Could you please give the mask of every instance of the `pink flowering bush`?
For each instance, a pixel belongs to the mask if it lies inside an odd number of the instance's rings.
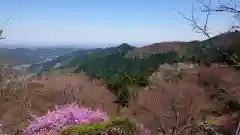
[[[65,134],[69,135],[77,133],[77,134],[88,133],[92,133],[105,132],[105,133],[112,132],[116,132],[113,134],[121,133],[119,134],[131,131],[136,133],[137,128],[138,130],[138,134],[141,135],[150,135],[150,132],[141,125],[135,123],[127,120],[120,120],[120,119],[112,121],[109,120],[107,113],[103,112],[99,110],[94,110],[87,108],[83,108],[79,107],[76,103],[71,103],[73,104],[68,104],[63,106],[57,107],[52,111],[50,111],[45,115],[41,117],[36,117],[34,120],[30,121],[27,127],[23,132],[23,135],[56,135]]]
[[[99,110],[92,110],[88,108],[80,108],[77,104],[73,103],[71,104],[65,105],[60,107],[56,107],[53,111],[49,112],[44,116],[35,118],[34,120],[30,121],[28,126],[24,132],[22,133],[25,135],[51,135],[56,135],[60,134],[60,130],[62,127],[71,125],[80,124],[98,123],[100,122],[107,121],[108,117],[106,113]]]

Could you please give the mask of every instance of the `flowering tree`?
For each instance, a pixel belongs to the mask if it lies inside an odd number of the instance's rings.
[[[56,107],[53,111],[49,111],[46,115],[40,117],[36,117],[35,119],[30,121],[27,127],[22,134],[27,135],[58,135],[62,134],[66,135],[75,134],[90,134],[105,133],[109,134],[111,133],[115,135],[126,134],[130,134],[132,135],[136,133],[140,135],[150,135],[150,132],[146,129],[142,125],[136,124],[128,120],[122,120],[118,119],[113,121],[109,119],[107,113],[97,109],[92,109],[80,107],[75,103],[70,103],[72,104],[67,104],[62,106]]]
[[[60,129],[66,126],[77,124],[82,124],[97,123],[105,121],[109,120],[108,119],[108,117],[106,113],[99,110],[93,110],[86,108],[80,108],[76,103],[72,103],[64,106],[59,107],[55,107],[54,111],[50,111],[44,116],[35,118],[34,120],[30,121],[28,126],[27,128],[24,132],[25,135],[29,135],[48,134],[56,134],[56,135],[60,134]]]

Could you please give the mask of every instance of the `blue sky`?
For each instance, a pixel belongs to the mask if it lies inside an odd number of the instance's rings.
[[[10,44],[47,45],[72,44],[85,45],[103,45],[118,44],[125,42],[135,45],[143,45],[157,42],[177,40],[181,40],[186,41],[198,39],[204,39],[204,36],[192,32],[191,28],[182,17],[178,15],[174,9],[174,7],[187,14],[191,14],[191,7],[194,1],[195,0],[2,0],[0,6],[0,26],[10,17],[9,23],[5,28],[4,34],[7,38],[6,40],[2,40],[1,42]],[[230,21],[231,17],[227,16],[216,16],[211,19],[210,24],[214,32],[221,32],[231,25]],[[199,20],[203,19],[203,16],[199,15]]]

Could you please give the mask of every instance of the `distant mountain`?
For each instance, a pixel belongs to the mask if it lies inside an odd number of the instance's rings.
[[[138,48],[136,48],[132,51],[128,52],[125,57],[131,57],[129,58],[138,57],[147,57],[153,54],[156,54],[170,52],[177,52],[179,53],[179,57],[183,57],[183,59],[187,59],[192,61],[193,59],[198,60],[202,59],[206,59],[205,56],[209,57],[208,58],[208,59],[215,60],[219,58],[221,59],[220,54],[221,56],[220,51],[229,52],[238,52],[239,55],[240,53],[240,32],[236,31],[237,32],[229,32],[218,35],[210,39],[205,40],[201,41],[181,42],[181,41],[170,42],[166,42],[156,43],[142,47]]]
[[[216,48],[210,47],[213,41],[217,48],[225,49],[223,51],[229,51],[231,49],[235,51],[238,50],[240,55],[240,48],[236,48],[240,42],[240,32],[228,32],[230,33],[225,33],[203,41],[198,41],[184,42],[180,41],[166,42],[156,43],[142,47],[138,48],[132,46],[126,43],[121,44],[115,47],[101,48],[92,49],[86,50],[78,50],[61,56],[55,59],[50,60],[45,62],[33,64],[33,65],[29,67],[29,71],[40,72],[56,68],[67,68],[78,67],[87,63],[92,62],[96,62],[96,60],[104,60],[107,56],[115,54],[124,54],[124,58],[133,58],[137,57],[144,58],[154,55],[159,54],[163,54],[171,52],[177,53],[180,61],[193,61],[197,62],[201,60],[207,59],[206,55],[210,61],[218,61],[222,59],[222,54],[219,53]]]
[[[181,45],[187,44],[187,42],[183,42],[178,41],[174,42],[164,42],[151,44],[143,47],[137,48],[136,47],[133,51],[129,51],[126,55],[126,57],[147,57],[148,55],[162,53],[174,51],[178,51],[181,47]]]
[[[24,64],[34,63],[44,61],[48,59],[54,59],[58,56],[64,55],[65,54],[69,52],[71,52],[75,50],[75,48],[39,48],[35,49],[23,48],[16,48],[12,49],[4,48],[0,48],[1,63],[4,64],[11,64],[15,65]],[[4,62],[5,61],[7,62]]]
[[[90,61],[94,59],[101,58],[103,58],[111,54],[120,53],[127,53],[127,52],[132,50],[136,47],[134,47],[128,44],[124,43],[120,45],[115,47],[110,47],[101,49],[99,48],[90,50],[81,54],[82,55],[79,55],[73,58],[70,62],[63,66],[68,67],[72,67],[80,65],[83,63]]]
[[[209,39],[202,41],[202,44],[207,44],[209,45],[211,41],[214,41],[215,45],[220,46],[229,47],[233,45],[239,45],[240,37],[240,31],[236,31],[234,32],[227,32],[216,36],[211,38],[212,39]],[[237,43],[239,44],[236,44]]]
[[[69,62],[70,61],[74,58],[84,53],[90,51],[88,50],[84,50],[80,49],[69,53],[67,53],[58,57],[57,58],[46,61],[43,61],[38,63],[34,63],[29,66],[26,70],[30,72],[40,72],[54,68],[57,68],[64,64],[65,62]]]
[[[81,50],[74,51],[58,57],[55,59],[40,63],[36,63],[27,68],[28,71],[33,72],[40,72],[56,68],[67,68],[76,67],[82,64],[98,58],[103,58],[111,54],[120,53],[126,53],[129,51],[134,49],[135,47],[129,45],[125,43],[123,43],[118,46],[114,47],[103,48],[99,48],[84,50],[79,49]]]

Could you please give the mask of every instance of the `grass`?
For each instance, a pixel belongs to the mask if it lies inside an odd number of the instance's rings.
[[[61,131],[61,135],[79,135],[90,134],[102,131],[106,129],[107,125],[106,123],[100,123],[98,124],[94,124],[78,125],[70,126],[65,128]]]
[[[124,134],[128,135],[134,135],[136,132],[136,124],[127,119],[123,120],[118,119],[114,120],[111,120],[111,121],[94,124],[76,125],[71,126],[63,128],[61,132],[61,135],[90,135],[99,133],[104,132],[113,131],[111,130],[117,129],[117,132],[124,132]]]

